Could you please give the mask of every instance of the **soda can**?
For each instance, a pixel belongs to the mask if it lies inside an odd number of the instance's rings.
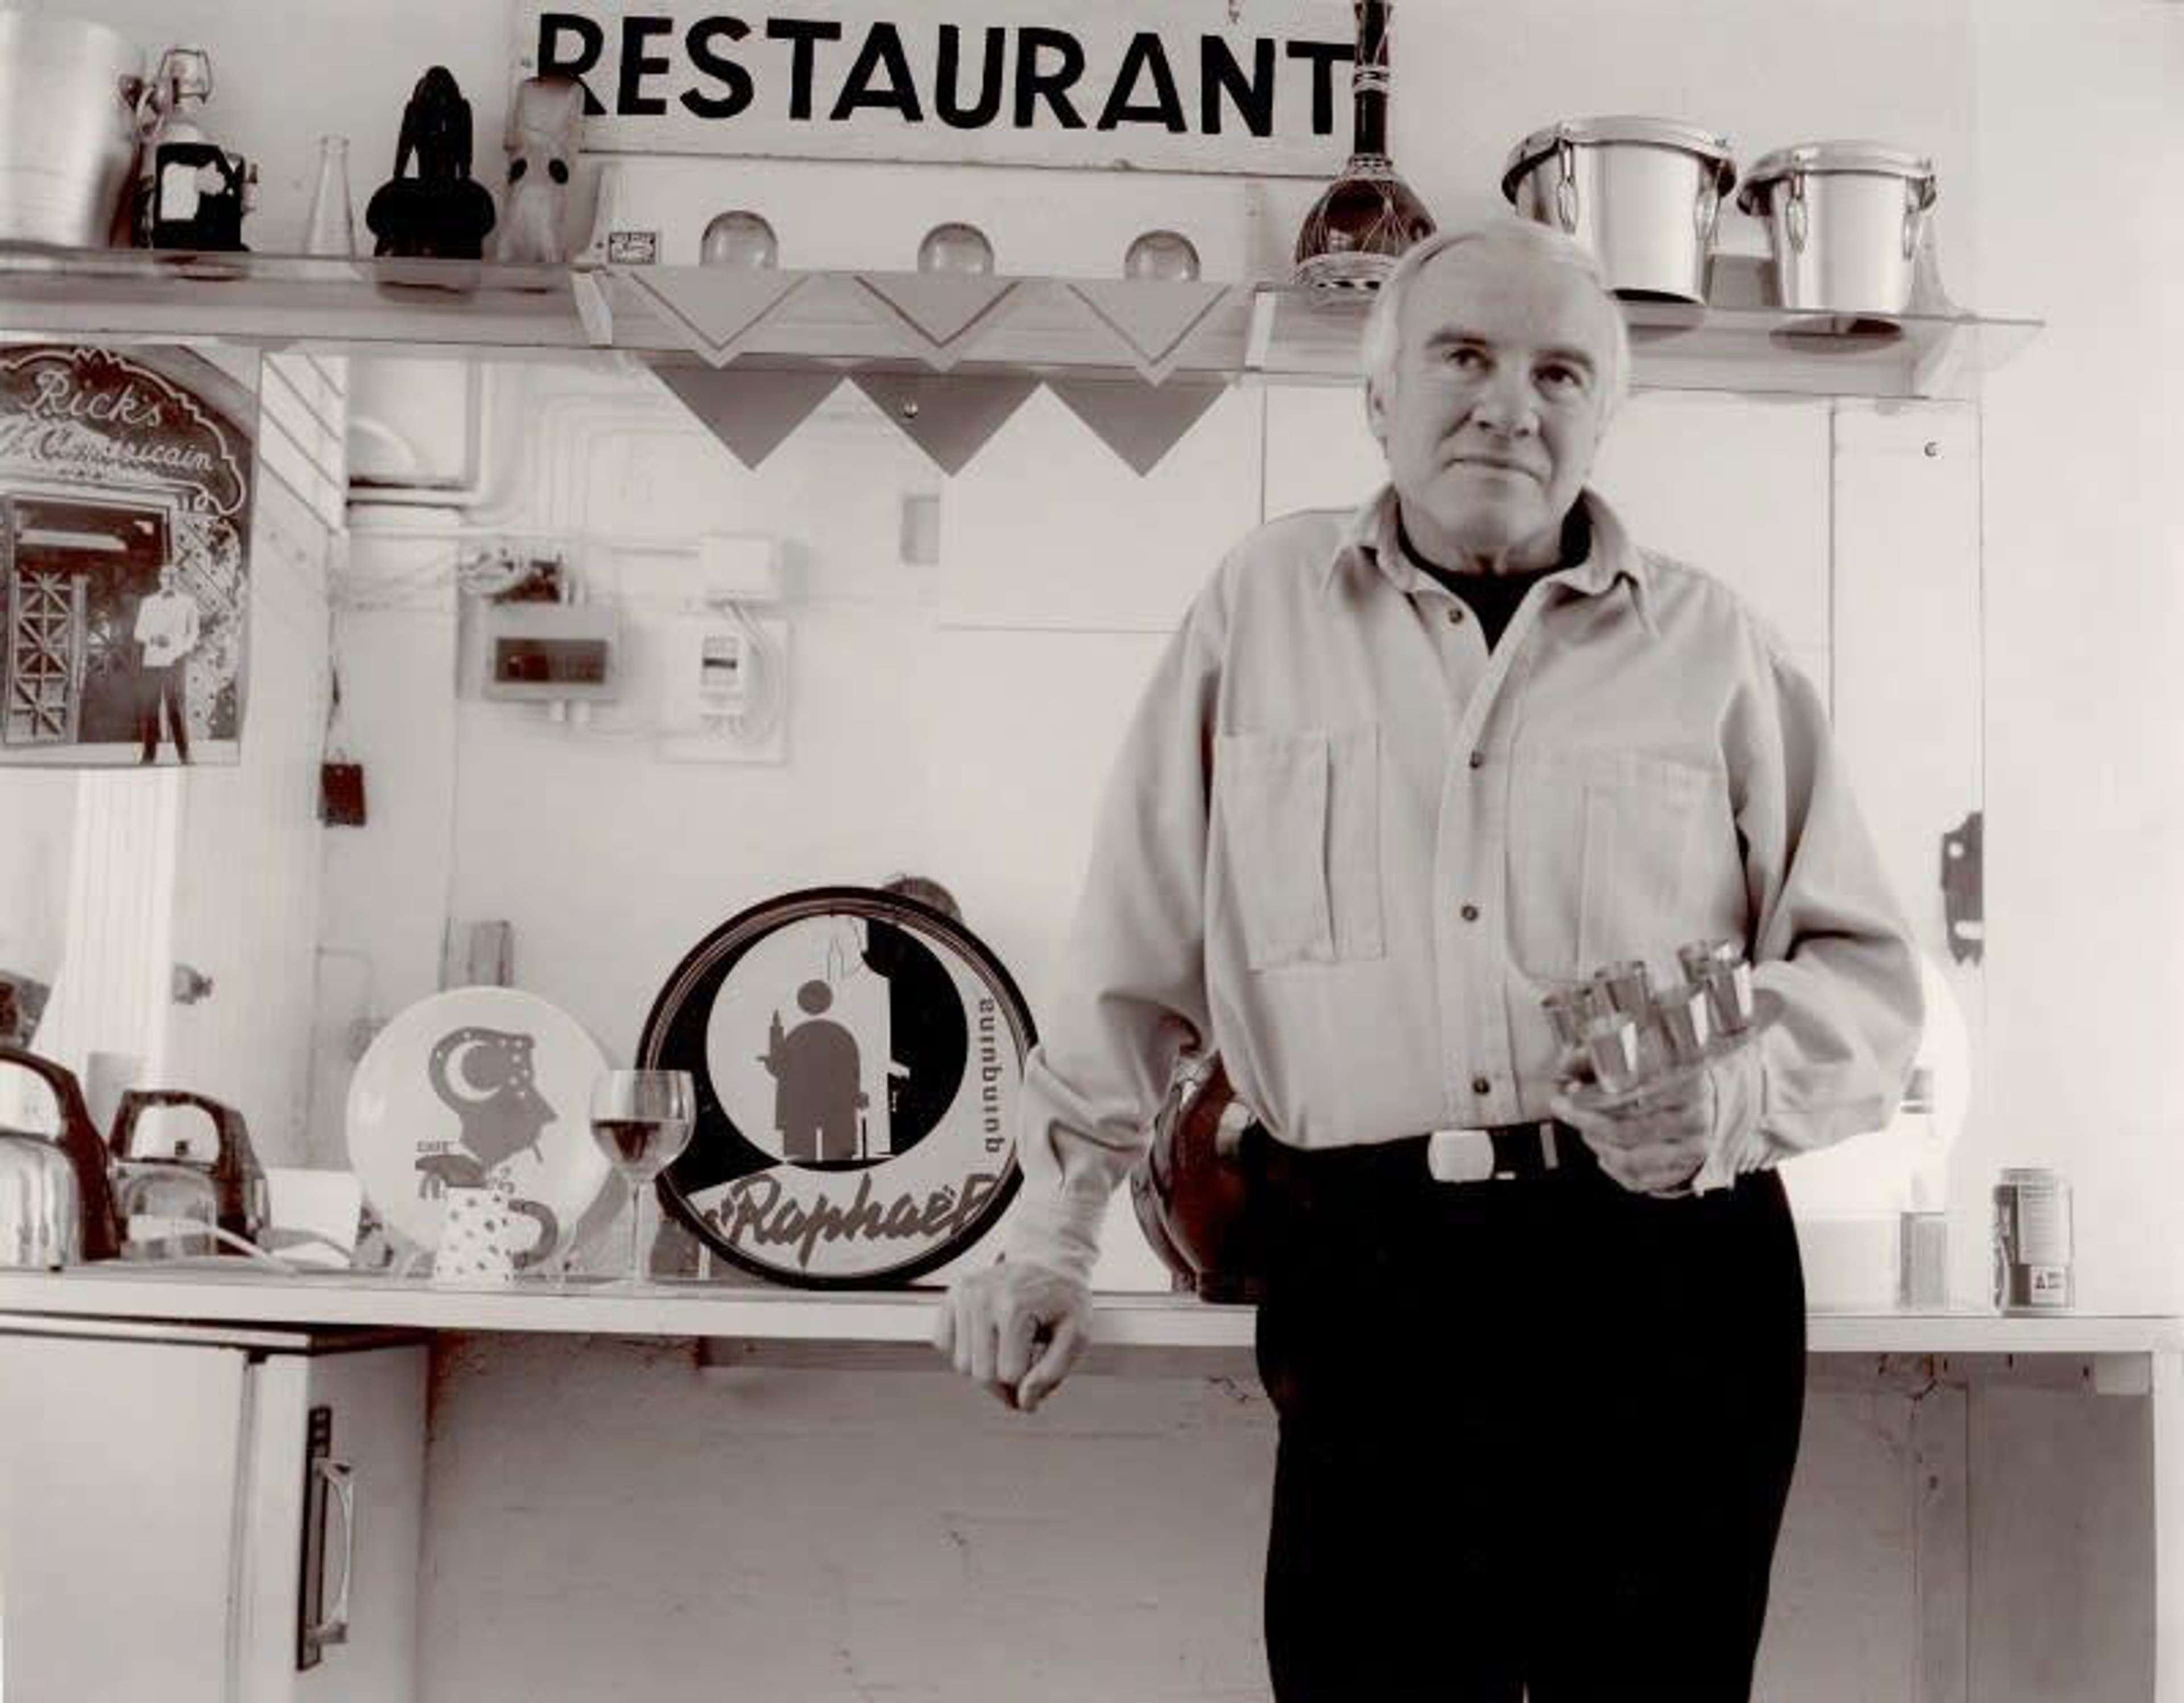
[[[2028,1167],[2004,1169],[1994,1189],[1994,1288],[1997,1308],[2006,1315],[2066,1311],[2074,1305],[2072,1200],[2068,1183],[2056,1170]]]

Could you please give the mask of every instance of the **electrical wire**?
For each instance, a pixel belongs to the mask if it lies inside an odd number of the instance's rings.
[[[730,599],[721,607],[744,635],[748,655],[747,676],[752,683],[753,698],[750,708],[721,718],[722,724],[738,743],[755,746],[771,737],[780,715],[783,697],[784,657],[760,622],[753,619],[742,604]]]

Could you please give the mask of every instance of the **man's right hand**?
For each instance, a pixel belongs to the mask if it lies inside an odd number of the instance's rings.
[[[958,1278],[941,1302],[932,1340],[958,1372],[979,1381],[1009,1406],[1031,1412],[1065,1379],[1089,1341],[1092,1312],[1089,1288],[1084,1283],[1036,1263],[1000,1261]]]

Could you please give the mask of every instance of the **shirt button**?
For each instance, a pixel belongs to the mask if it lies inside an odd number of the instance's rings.
[[[1486,760],[1485,753],[1479,750],[1474,750],[1468,755],[1468,766],[1474,771],[1485,766]]]
[[[1474,1095],[1484,1096],[1490,1093],[1491,1086],[1490,1080],[1485,1076],[1474,1077],[1470,1085]]]
[[[1479,912],[1476,904],[1467,903],[1462,906],[1459,914],[1464,921],[1474,922],[1479,919]]]
[[[1451,604],[1448,609],[1448,621],[1452,625],[1460,625],[1465,618],[1465,610],[1461,604]]]

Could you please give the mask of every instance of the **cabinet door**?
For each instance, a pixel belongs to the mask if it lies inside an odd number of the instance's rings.
[[[240,1350],[9,1334],[0,1338],[0,1693],[11,1703],[226,1703],[236,1572],[236,1497],[245,1402],[246,1356]]]
[[[406,1703],[416,1695],[418,1588],[424,1466],[426,1349],[410,1346],[317,1355],[273,1354],[254,1368],[254,1416],[242,1509],[248,1527],[243,1569],[239,1695],[242,1703]],[[346,1471],[349,1496],[308,1494],[314,1414],[321,1413],[326,1458]],[[321,1645],[307,1667],[299,1649],[299,1623],[306,1613],[329,1616],[345,1605],[343,1636]],[[303,1589],[307,1550],[318,1550],[322,1586],[307,1606]]]

